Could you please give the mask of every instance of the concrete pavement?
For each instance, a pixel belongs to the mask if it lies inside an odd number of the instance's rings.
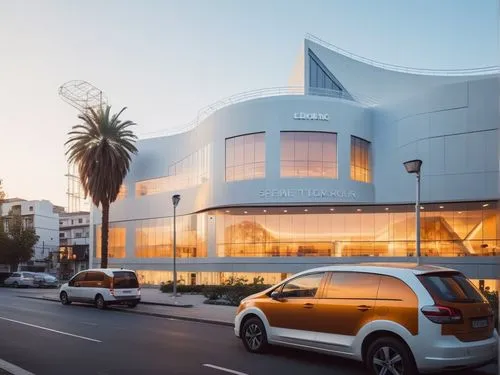
[[[327,356],[276,347],[267,355],[253,355],[245,351],[240,341],[235,337],[231,327],[159,318],[135,314],[125,314],[115,310],[101,311],[94,308],[76,305],[64,306],[58,303],[17,297],[19,290],[0,289],[0,358],[37,375],[62,375],[70,373],[74,375],[157,374],[215,375],[229,373],[244,375],[263,375],[281,373],[296,375],[309,373],[316,375],[362,375],[366,372],[358,363]],[[494,375],[497,371],[497,366],[490,366],[479,370],[456,373],[462,375]],[[178,308],[183,311],[193,310]]]

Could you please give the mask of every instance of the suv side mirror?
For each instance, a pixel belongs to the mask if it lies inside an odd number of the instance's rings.
[[[271,294],[270,296],[273,300],[280,301],[282,297],[281,293],[277,290],[274,290]]]

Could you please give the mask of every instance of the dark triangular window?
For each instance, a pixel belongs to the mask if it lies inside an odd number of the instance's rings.
[[[309,87],[313,90],[310,90],[312,94],[329,96],[348,97],[349,96],[341,84],[312,51],[309,49]]]

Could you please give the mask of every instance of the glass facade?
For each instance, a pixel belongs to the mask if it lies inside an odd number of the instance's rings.
[[[280,162],[281,168],[281,177],[310,178],[337,178],[337,133],[315,132],[281,132],[280,136],[281,154]]]
[[[148,258],[173,257],[173,217],[165,218],[142,220],[135,221],[136,228],[135,245],[135,256],[139,258]],[[198,214],[196,215],[177,216],[176,221],[176,245],[177,249],[176,256],[180,258],[203,257],[207,256],[207,214]]]
[[[292,275],[288,273],[267,273],[245,272],[210,272],[188,271],[178,271],[177,276],[181,284],[186,285],[218,285],[223,283],[231,277],[246,279],[248,283],[252,283],[255,278],[262,278],[264,284],[271,285],[276,284]],[[162,283],[167,283],[173,281],[173,272],[169,271],[143,270],[138,270],[137,272],[140,284],[145,285],[149,284],[154,285],[159,285]]]
[[[415,219],[413,206],[370,207],[353,207],[265,208],[253,208],[217,212],[216,221],[216,231],[217,253],[218,257],[255,257],[322,256],[342,257],[355,256],[415,256]],[[425,206],[421,213],[421,251],[424,256],[480,256],[500,255],[498,237],[498,217],[493,202],[483,208],[482,203],[475,202]]]
[[[318,58],[309,50],[309,86],[312,88],[328,90],[335,91],[342,91],[341,87],[333,80],[332,75],[320,62]]]
[[[371,151],[370,142],[354,136],[351,136],[351,179],[357,181],[368,183],[372,182],[371,181]]]
[[[122,184],[120,187],[119,194],[118,192],[117,200],[122,200],[126,198],[127,196],[127,189],[126,185]]]
[[[199,185],[208,181],[210,174],[210,164],[211,145],[207,145],[181,160],[169,166],[168,176],[151,179],[147,180],[139,181],[135,184],[136,196],[137,197],[185,189]]]
[[[108,258],[126,258],[126,229],[124,223],[118,222],[109,223],[108,242]],[[96,229],[96,239],[95,244],[96,254],[96,258],[101,258],[101,240],[102,236],[100,224]]]
[[[225,155],[226,159],[226,181],[233,181],[259,179],[265,178],[265,133],[255,133],[229,138],[227,138],[225,143],[226,147],[226,151]]]

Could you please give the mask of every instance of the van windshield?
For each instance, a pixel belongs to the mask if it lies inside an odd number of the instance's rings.
[[[436,273],[426,274],[418,276],[419,279],[432,296],[444,301],[451,302],[483,302],[484,300],[482,296],[467,278],[463,274],[459,273],[445,272],[447,273]]]
[[[113,285],[115,289],[138,288],[139,286],[137,278],[134,272],[124,271],[115,271],[117,272],[113,272],[114,278]]]

